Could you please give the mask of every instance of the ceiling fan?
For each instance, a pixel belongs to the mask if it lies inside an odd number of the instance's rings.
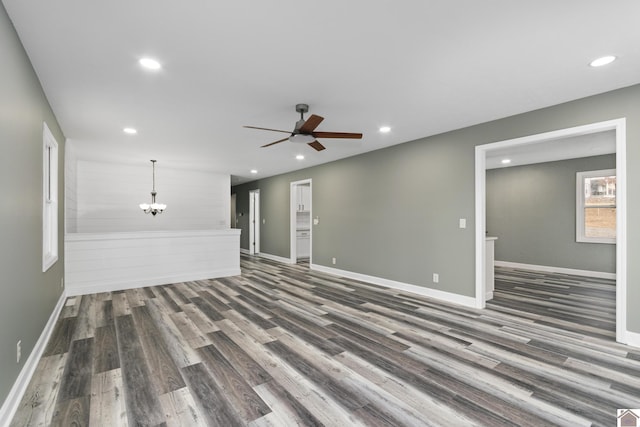
[[[293,132],[282,130],[250,126],[243,126],[246,128],[286,133],[290,133],[290,136],[262,146],[264,148],[288,140],[297,143],[306,143],[313,148],[318,151],[326,149],[316,138],[331,138],[354,139],[362,139],[362,133],[330,132],[316,132],[315,129],[324,119],[323,117],[313,114],[306,120],[304,118],[304,113],[308,112],[309,106],[306,104],[297,104],[295,108],[300,114],[300,120],[296,122]]]

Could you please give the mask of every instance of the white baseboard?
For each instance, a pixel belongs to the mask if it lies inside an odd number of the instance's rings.
[[[274,261],[283,263],[288,264],[292,264],[291,259],[289,258],[282,257],[265,253],[258,253],[257,255],[260,257]]]
[[[48,342],[60,313],[65,303],[67,296],[66,291],[63,291],[58,301],[33,349],[24,364],[16,380],[2,406],[0,409],[0,426],[4,427],[8,427],[19,406],[19,405],[40,360]]]
[[[486,292],[485,296],[485,300],[487,301],[493,299],[494,297],[494,292],[492,291],[488,291],[490,292]]]
[[[183,282],[241,275],[241,269],[220,269],[218,270],[212,270],[196,272],[190,272],[186,274],[167,276],[163,276],[149,277],[144,279],[113,281],[101,281],[97,280],[87,284],[77,284],[72,287],[67,287],[68,296],[84,295],[97,293],[117,291],[152,286],[163,285]]]
[[[521,269],[554,273],[574,275],[599,278],[615,280],[617,274],[613,273],[585,270],[548,266],[509,262],[496,260],[494,265],[498,267],[503,267]]]
[[[259,253],[255,254],[255,256],[260,257],[274,261],[283,263],[288,264],[292,264],[291,260],[288,258],[278,256],[266,253]],[[251,255],[249,251],[249,250],[240,248],[240,251],[242,254]]]
[[[391,288],[405,291],[451,303],[457,304],[472,308],[476,308],[476,301],[475,297],[470,297],[443,291],[391,280],[333,268],[315,264],[310,264],[311,269],[334,275],[362,281]]]

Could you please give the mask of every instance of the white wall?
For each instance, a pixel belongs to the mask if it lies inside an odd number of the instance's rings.
[[[133,165],[81,160],[76,163],[75,191],[76,203],[70,199],[75,195],[73,189],[68,189],[67,202],[72,206],[77,203],[77,215],[74,219],[72,208],[68,210],[67,232],[92,233],[167,230],[187,230],[228,229],[230,225],[230,176],[211,172],[167,168],[160,159],[156,165],[156,182],[157,202],[167,204],[165,212],[155,217],[142,211],[138,205],[142,203],[150,203],[152,184],[152,166],[150,162]],[[74,167],[70,161],[66,169],[71,172]]]
[[[67,142],[64,155],[65,192],[64,196],[65,210],[65,233],[76,233],[77,231],[78,208],[77,197],[77,160],[72,141]]]

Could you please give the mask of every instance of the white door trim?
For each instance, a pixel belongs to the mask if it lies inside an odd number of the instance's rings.
[[[476,308],[485,308],[485,241],[486,219],[486,156],[488,151],[505,148],[537,143],[545,141],[612,130],[616,133],[617,204],[616,279],[616,341],[628,344],[630,333],[626,330],[627,310],[627,190],[626,171],[626,118],[601,122],[507,140],[481,145],[475,147],[475,223],[476,234],[475,239],[476,255],[475,259],[476,269]]]
[[[309,214],[310,218],[313,218],[312,212],[313,206],[312,202],[313,196],[313,192],[312,179],[305,179],[297,181],[290,182],[290,260],[291,264],[296,264],[297,260],[297,234],[296,230],[297,202],[297,193],[296,195],[297,186],[303,184],[309,184],[310,191],[309,210]],[[309,259],[310,265],[312,260],[312,251],[313,243],[312,245],[313,233],[313,224],[311,224],[309,232],[310,240],[310,246]]]
[[[249,202],[250,206],[249,211],[249,254],[252,255],[260,253],[260,189],[249,190]]]

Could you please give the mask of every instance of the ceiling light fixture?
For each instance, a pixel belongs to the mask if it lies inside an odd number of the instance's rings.
[[[163,212],[166,208],[166,204],[156,203],[156,197],[157,193],[155,190],[155,166],[156,160],[150,160],[152,163],[153,172],[152,173],[153,179],[153,183],[151,195],[151,204],[143,203],[138,206],[146,213],[151,213],[154,217],[158,214]]]
[[[309,143],[314,142],[316,138],[313,135],[307,134],[294,133],[288,138],[290,142],[299,143]]]
[[[511,159],[504,159],[502,160],[501,161],[502,164],[507,164],[511,163]]]
[[[150,70],[158,70],[161,68],[161,64],[156,60],[151,58],[141,58],[139,61],[140,65]]]
[[[296,159],[299,160],[304,160],[305,156],[304,158],[304,155],[298,154],[297,156],[296,154]]]
[[[388,126],[383,126],[379,128],[379,132],[383,133],[387,133],[390,132],[391,128]]]
[[[252,174],[257,174],[258,172],[257,170],[253,169],[249,172]]]
[[[123,129],[123,132],[127,134],[132,135],[137,134],[137,130],[135,128],[127,127]]]
[[[617,59],[616,56],[603,56],[592,61],[589,65],[592,67],[598,67],[602,66],[607,65],[613,62]]]

